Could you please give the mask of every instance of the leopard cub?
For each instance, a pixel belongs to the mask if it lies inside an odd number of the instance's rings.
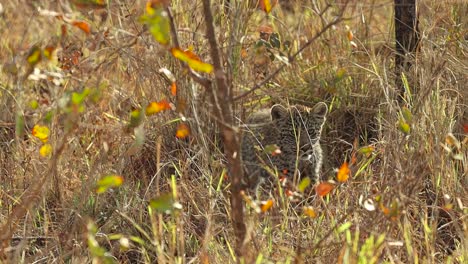
[[[322,165],[322,150],[319,141],[328,110],[327,104],[320,102],[311,108],[300,105],[295,105],[287,107],[277,104],[270,109],[265,109],[253,114],[247,119],[242,136],[241,149],[241,154],[245,175],[246,188],[257,189],[262,186],[268,192],[274,182],[275,168],[280,176],[284,175],[288,179],[293,180],[296,174],[300,178],[307,176],[318,182]],[[280,149],[280,153],[273,151],[276,147]]]

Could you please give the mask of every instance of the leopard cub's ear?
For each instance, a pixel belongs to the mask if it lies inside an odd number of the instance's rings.
[[[271,113],[272,120],[275,120],[283,118],[287,116],[288,116],[288,112],[286,108],[283,106],[279,104],[274,104],[276,105],[273,105],[270,111]]]
[[[321,118],[325,118],[328,112],[328,108],[326,104],[323,102],[319,102],[312,108],[312,112],[316,117]]]

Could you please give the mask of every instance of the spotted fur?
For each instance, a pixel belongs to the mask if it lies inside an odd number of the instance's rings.
[[[319,181],[322,162],[322,150],[320,144],[320,139],[322,128],[326,119],[328,109],[326,103],[320,102],[311,108],[300,105],[296,105],[286,108],[280,104],[275,105],[270,109],[265,109],[251,115],[247,120],[244,132],[242,137],[241,154],[245,172],[245,184],[250,188],[255,188],[262,186],[266,189],[274,182],[275,168],[279,176],[284,176],[291,181],[296,176],[302,177],[309,176],[312,180]],[[273,145],[277,146],[281,152],[280,154],[266,153],[272,150]]]

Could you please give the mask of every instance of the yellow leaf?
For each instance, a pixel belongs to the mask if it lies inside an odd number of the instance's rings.
[[[48,143],[45,144],[40,148],[39,152],[42,157],[49,157],[51,155],[52,151],[52,146]]]
[[[305,206],[303,209],[304,214],[309,217],[312,218],[316,218],[317,216],[317,215],[313,207],[309,206]]]
[[[263,202],[262,201],[261,211],[264,213],[270,209],[271,209],[274,204],[274,201],[271,199],[268,200]]]
[[[325,196],[326,195],[334,189],[334,185],[328,182],[322,182],[316,186],[316,193],[321,197]]]
[[[400,119],[398,123],[398,126],[399,130],[406,134],[409,134],[411,129],[410,125],[403,119]]]
[[[106,191],[110,188],[117,187],[121,186],[124,180],[124,179],[122,176],[118,175],[108,175],[103,177],[97,182],[97,186],[96,193],[100,194],[105,192]]]
[[[47,143],[48,139],[49,139],[50,131],[48,127],[39,125],[35,125],[32,130],[32,135],[37,138],[41,140],[43,143]]]
[[[177,48],[172,48],[171,51],[174,57],[182,61],[187,63],[190,68],[196,71],[211,73],[213,70],[213,66],[210,64],[202,62],[197,56],[190,51],[183,51]]]
[[[167,100],[164,99],[158,102],[152,102],[147,106],[146,111],[146,115],[149,116],[160,112],[165,110],[169,110],[171,109],[171,105],[170,104]]]
[[[365,155],[367,157],[369,157],[375,149],[375,148],[376,147],[368,145],[370,146],[366,146],[359,149],[358,152]]]
[[[337,181],[340,182],[346,182],[348,180],[350,172],[350,170],[347,162],[344,162],[339,169],[337,173]]]
[[[142,123],[144,115],[141,113],[140,109],[134,109],[130,114],[130,121],[128,125],[129,128],[133,128],[137,127]]]
[[[37,46],[33,46],[30,50],[27,56],[27,60],[30,65],[30,66],[34,67],[35,65],[41,61],[42,53],[39,47]]]
[[[180,139],[183,139],[190,135],[190,130],[187,124],[182,123],[178,125],[176,133],[176,137]]]

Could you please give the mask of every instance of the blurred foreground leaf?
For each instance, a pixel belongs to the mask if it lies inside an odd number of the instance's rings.
[[[121,186],[124,180],[124,179],[122,176],[118,175],[108,175],[103,177],[97,182],[97,184],[96,193],[100,194],[105,192],[110,188],[118,187]]]

